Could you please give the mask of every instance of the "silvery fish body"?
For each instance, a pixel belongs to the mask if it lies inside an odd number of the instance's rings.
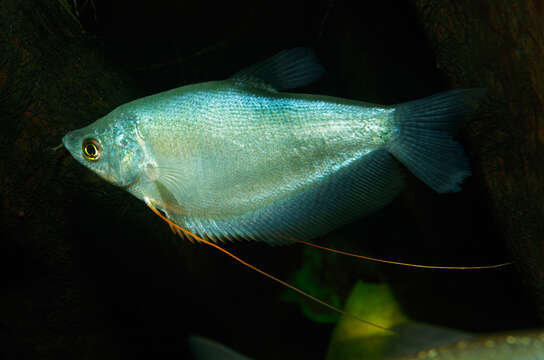
[[[282,52],[270,59],[240,72],[229,79],[185,86],[130,102],[119,107],[87,127],[69,133],[62,139],[65,146],[77,160],[104,178],[164,212],[172,221],[198,235],[217,240],[237,238],[249,238],[273,243],[285,241],[290,238],[309,239],[386,205],[397,195],[403,185],[403,167],[397,160],[423,181],[439,192],[458,191],[460,182],[471,173],[461,146],[451,137],[466,108],[463,99],[479,94],[480,90],[455,90],[424,99],[395,106],[384,106],[326,96],[280,92],[284,90],[305,85],[318,77],[323,71],[309,50],[300,48]]]
[[[463,340],[456,341],[446,345],[430,347],[420,350],[410,355],[390,357],[383,358],[387,360],[503,360],[533,360],[544,359],[544,330],[520,331],[500,334],[473,336]]]
[[[354,316],[342,316],[332,334],[326,360],[344,360],[348,359],[375,360],[531,360],[544,359],[544,329],[517,330],[500,333],[472,333],[430,324],[416,322],[403,312],[403,308],[399,302],[397,294],[390,285],[383,283],[369,283],[358,280],[345,302],[344,311],[361,319],[370,319],[374,322],[387,327],[390,331],[384,331],[357,320]],[[203,346],[205,342],[194,342]]]
[[[499,334],[473,335],[452,330],[425,325],[417,325],[414,332],[397,335],[382,345],[386,354],[388,348],[393,347],[399,354],[391,356],[373,352],[377,345],[376,340],[367,344],[359,342],[359,349],[367,349],[367,353],[360,351],[342,359],[379,360],[538,360],[544,359],[544,330],[540,329],[524,331],[517,331]],[[250,359],[223,345],[209,339],[193,336],[189,340],[191,352],[191,359],[198,360],[226,359],[231,360],[248,360]],[[413,343],[418,341],[427,345],[418,349]],[[395,343],[399,337],[406,337],[400,340],[401,346]],[[338,359],[329,353],[328,360]],[[425,335],[427,339],[417,339]],[[401,345],[409,344],[403,349]],[[415,351],[410,351],[409,348],[415,348]],[[358,343],[352,341],[351,346]]]

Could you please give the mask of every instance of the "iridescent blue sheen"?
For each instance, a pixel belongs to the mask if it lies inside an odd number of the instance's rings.
[[[439,139],[444,130],[438,129],[440,137],[434,136],[436,120],[451,123],[451,115],[440,119],[454,95],[447,95],[438,101],[417,103],[417,112],[411,104],[403,107],[385,106],[326,96],[280,92],[276,90],[303,85],[317,77],[322,70],[308,51],[297,49],[281,53],[272,59],[240,72],[230,79],[185,86],[124,104],[89,126],[67,134],[62,141],[75,158],[110,182],[122,186],[130,193],[164,211],[171,220],[194,233],[214,239],[245,238],[277,242],[292,236],[305,239],[319,235],[387,204],[398,192],[402,185],[403,171],[391,154],[404,158],[403,162],[417,173],[420,160],[417,153],[428,154],[415,148],[414,155],[404,153],[421,134],[428,140]],[[452,192],[466,174],[466,159],[459,145],[455,142],[453,148],[460,166],[448,170],[458,175],[447,176],[449,183],[441,178],[442,168],[436,177],[430,172],[429,185]],[[103,155],[99,161],[88,161],[81,152],[81,143],[88,138],[95,139],[101,144]],[[398,113],[407,114],[407,121],[428,112],[415,126],[403,126]],[[419,130],[425,122],[431,123],[424,133]]]

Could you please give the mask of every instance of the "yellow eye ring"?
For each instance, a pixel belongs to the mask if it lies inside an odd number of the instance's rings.
[[[93,139],[85,139],[82,144],[82,148],[83,154],[86,159],[90,161],[96,161],[100,158],[101,154],[101,147],[97,140]]]

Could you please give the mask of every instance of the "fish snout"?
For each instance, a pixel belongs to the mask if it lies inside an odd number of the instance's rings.
[[[66,134],[62,139],[62,143],[67,150],[72,154],[72,156],[76,157],[75,155],[79,153],[78,149],[79,150],[80,146],[79,144],[80,140],[77,133],[77,129],[76,131],[71,131]]]

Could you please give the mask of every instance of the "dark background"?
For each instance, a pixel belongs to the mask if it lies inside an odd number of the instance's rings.
[[[71,159],[65,150],[50,151],[67,131],[87,125],[126,101],[178,86],[228,77],[238,70],[295,45],[313,48],[326,70],[324,77],[303,91],[389,104],[415,99],[454,87],[488,87],[491,94],[481,121],[469,125],[459,136],[473,162],[474,175],[466,181],[461,193],[438,195],[411,176],[400,197],[382,211],[336,231],[317,242],[383,258],[434,265],[484,265],[514,260],[516,265],[496,270],[474,271],[441,271],[368,264],[349,258],[337,257],[314,270],[324,286],[344,299],[356,280],[390,283],[405,311],[416,320],[480,333],[538,326],[538,287],[534,285],[541,268],[539,254],[529,261],[519,248],[531,248],[509,236],[514,232],[505,218],[519,219],[518,228],[543,218],[524,205],[538,202],[541,194],[501,179],[510,164],[531,169],[537,166],[533,157],[517,162],[506,157],[491,170],[482,149],[492,154],[515,152],[521,135],[494,148],[496,138],[510,134],[506,130],[481,137],[479,129],[498,128],[511,116],[508,110],[524,104],[506,100],[501,82],[480,78],[463,66],[463,59],[496,59],[497,51],[508,58],[514,41],[481,47],[446,40],[436,25],[460,18],[458,11],[468,11],[473,24],[489,24],[501,17],[470,10],[470,6],[443,10],[431,1],[381,1],[365,3],[342,1],[224,3],[165,1],[81,1],[76,4],[50,0],[22,2],[7,0],[1,2],[0,101],[3,128],[0,138],[0,182],[2,194],[0,257],[0,353],[7,359],[63,358],[115,359],[141,355],[157,358],[184,358],[186,336],[196,333],[220,341],[255,359],[297,358],[324,359],[334,324],[320,324],[304,316],[297,304],[282,301],[283,288],[211,248],[176,238],[140,201],[103,181]],[[307,259],[301,246],[275,247],[257,243],[242,242],[224,245],[242,258],[283,279],[290,279]],[[503,203],[505,188],[523,200]],[[514,72],[509,80],[510,84],[523,83]],[[522,238],[540,240],[538,231]],[[473,61],[483,68],[487,63]]]

